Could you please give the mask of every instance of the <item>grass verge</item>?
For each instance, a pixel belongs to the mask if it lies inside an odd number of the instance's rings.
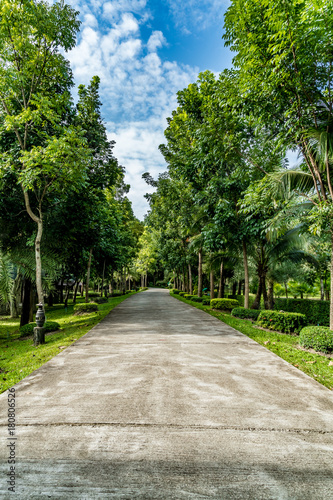
[[[219,312],[211,309],[210,306],[205,306],[199,303],[191,302],[178,295],[170,294],[175,298],[192,306],[201,309],[232,327],[249,337],[308,375],[329,389],[333,391],[333,366],[328,365],[333,359],[317,353],[308,352],[299,348],[299,337],[280,333],[272,331],[268,332],[254,327],[250,321],[233,317],[229,314]]]
[[[134,293],[125,295],[119,297],[109,298],[109,303],[99,304],[98,312],[76,316],[73,313],[73,304],[70,304],[66,310],[63,305],[56,305],[50,308],[45,307],[47,320],[52,321],[57,321],[60,325],[61,329],[45,336],[46,344],[34,347],[32,337],[21,339],[19,337],[19,319],[13,319],[9,317],[5,317],[0,318],[0,394],[24,378],[88,332],[94,326],[98,323],[115,307]]]

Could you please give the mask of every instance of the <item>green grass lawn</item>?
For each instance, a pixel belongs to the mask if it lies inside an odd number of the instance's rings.
[[[60,330],[45,336],[46,344],[34,347],[32,338],[24,339],[19,339],[19,319],[12,319],[9,317],[0,317],[0,394],[21,380],[45,363],[85,334],[94,326],[98,323],[116,306],[131,295],[134,293],[118,297],[109,298],[109,302],[104,304],[99,304],[99,308],[98,312],[76,316],[73,315],[73,305],[70,303],[66,311],[63,305],[56,305],[50,308],[45,307],[46,316],[48,321],[57,321],[60,325]],[[78,298],[78,303],[84,300]]]
[[[203,310],[249,337],[260,344],[305,373],[329,389],[333,390],[333,366],[329,366],[329,362],[333,361],[333,357],[330,359],[323,355],[302,350],[299,347],[299,337],[280,333],[272,331],[268,332],[254,327],[252,322],[233,317],[231,315],[212,310],[209,306],[203,306],[202,304],[189,301],[178,295],[170,294],[175,298],[199,309]]]

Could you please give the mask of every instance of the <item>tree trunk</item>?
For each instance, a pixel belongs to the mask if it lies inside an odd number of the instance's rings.
[[[242,291],[242,288],[243,280],[239,280],[238,282],[238,286],[237,295],[241,295]]]
[[[262,291],[264,302],[264,307],[265,309],[269,309],[268,294],[267,295],[266,280],[266,276],[264,273],[261,277],[262,281]]]
[[[331,272],[330,291],[330,330],[333,330],[333,227],[331,227]]]
[[[288,291],[287,282],[284,282],[285,290],[286,299],[288,299]]]
[[[20,326],[24,326],[24,325],[29,323],[30,315],[30,308],[31,292],[32,284],[30,279],[28,278],[24,278],[23,282],[22,291],[22,306],[20,322]]]
[[[93,249],[91,247],[89,254],[88,265],[87,270],[86,287],[85,302],[88,303],[89,299],[89,286],[91,267],[91,262]]]
[[[36,283],[38,299],[38,302],[44,305],[44,297],[42,285],[42,274],[41,251],[41,242],[43,230],[43,221],[40,216],[37,226],[38,230],[37,231],[37,235],[35,241],[35,247],[36,269]]]
[[[188,291],[186,289],[186,277],[185,273],[185,269],[184,265],[182,269],[183,279],[183,290],[184,292]]]
[[[210,271],[210,298],[211,300],[214,299],[214,272],[212,268]]]
[[[234,296],[236,295],[237,289],[237,281],[235,281],[233,282],[232,295]]]
[[[269,281],[268,294],[268,308],[271,310],[273,310],[274,304],[274,282],[271,278]]]
[[[202,249],[200,249],[198,255],[198,297],[202,297],[202,258]]]
[[[320,278],[320,286],[321,296],[321,300],[323,301],[325,297],[324,286],[324,282],[322,276]]]
[[[244,271],[245,284],[244,297],[244,306],[247,310],[249,307],[249,273],[248,266],[247,249],[245,240],[243,238],[243,251]]]
[[[222,292],[223,286],[223,272],[224,262],[222,258],[220,268],[220,272],[219,285],[218,298],[222,298],[223,296]]]
[[[48,297],[48,306],[51,307],[54,305],[54,296],[52,291],[50,291]]]
[[[259,280],[257,292],[254,302],[251,308],[254,309],[258,309],[260,308],[260,304],[262,293],[262,281],[260,277],[259,276]]]
[[[12,296],[10,299],[10,314],[11,318],[18,318],[19,316],[18,303],[19,305],[21,294],[22,296],[22,279],[19,273],[18,273],[15,279],[14,284]]]
[[[73,296],[73,304],[77,303],[76,302],[76,299],[79,285],[80,281],[80,279],[77,279],[77,280],[75,284]]]
[[[189,292],[192,296],[193,294],[193,285],[192,276],[191,265],[189,262],[188,267],[189,284]]]
[[[70,288],[68,284],[68,281],[67,283],[66,290],[66,294],[64,302],[64,306],[67,310],[68,304],[68,300],[69,296]]]
[[[63,288],[64,280],[62,277],[60,284],[60,303],[63,303],[64,301]]]

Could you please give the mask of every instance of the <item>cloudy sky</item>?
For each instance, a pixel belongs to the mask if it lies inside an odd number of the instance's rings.
[[[116,141],[115,155],[126,170],[126,181],[132,186],[129,195],[135,214],[141,221],[149,208],[143,196],[151,188],[140,178],[147,170],[155,177],[167,167],[157,147],[165,141],[163,133],[166,126],[166,119],[176,107],[176,92],[196,80],[199,72],[208,69],[217,73],[231,66],[232,55],[224,46],[222,38],[224,13],[229,4],[228,0],[116,0],[111,2],[99,0],[66,0],[79,11],[82,23],[77,45],[67,56],[73,69],[76,85],[89,83],[93,75],[98,75],[101,79],[100,95],[103,103],[102,114],[107,126],[109,138]]]

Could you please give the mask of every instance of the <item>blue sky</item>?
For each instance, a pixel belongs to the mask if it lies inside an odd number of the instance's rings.
[[[135,215],[142,220],[148,206],[143,196],[150,189],[141,178],[143,172],[148,171],[155,177],[167,167],[157,147],[164,142],[163,132],[166,127],[166,119],[176,107],[176,92],[196,80],[199,72],[209,69],[217,74],[232,65],[232,55],[223,43],[223,16],[229,4],[229,0],[163,0],[116,0],[108,3],[98,0],[67,0],[79,13],[82,23],[77,45],[67,56],[71,63],[76,85],[89,83],[92,76],[97,75],[101,78],[100,94],[103,105],[102,114],[107,126],[109,138],[116,141],[114,153],[126,170],[126,181],[132,186],[128,196],[132,202]]]

